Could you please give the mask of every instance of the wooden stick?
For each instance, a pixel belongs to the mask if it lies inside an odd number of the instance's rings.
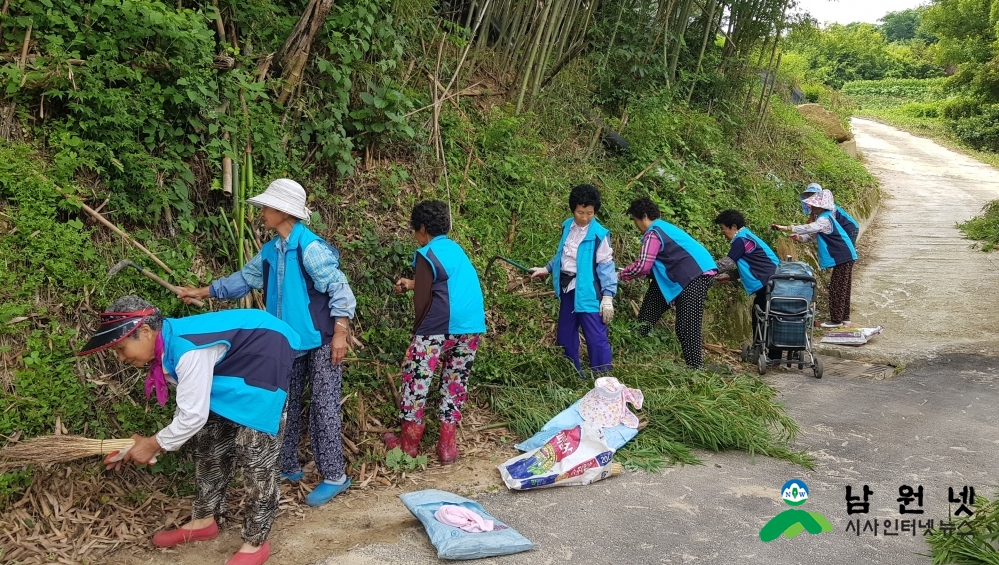
[[[629,188],[636,182],[642,178],[645,174],[670,154],[668,153],[661,156],[654,161],[633,179],[625,187],[625,191]]]
[[[26,30],[23,44],[22,46],[21,57],[18,65],[21,70],[24,70],[26,62],[27,55],[29,48],[30,41],[32,29],[32,24],[29,24]],[[23,86],[23,80],[22,83]]]
[[[109,221],[100,214],[82,202],[77,202],[83,210],[104,225],[120,236],[127,242],[142,251],[169,274],[173,274],[173,270],[164,263],[154,254],[145,247]],[[72,197],[64,192],[58,186],[53,184],[57,191],[67,199],[73,201]]]

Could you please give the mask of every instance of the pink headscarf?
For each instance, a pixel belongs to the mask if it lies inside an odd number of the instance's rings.
[[[826,210],[835,210],[835,204],[833,195],[831,191],[827,189],[824,189],[820,192],[815,194],[804,200],[804,203],[812,208],[820,208]]]

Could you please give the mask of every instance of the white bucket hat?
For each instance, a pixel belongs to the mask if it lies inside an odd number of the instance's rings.
[[[306,206],[307,196],[304,188],[296,181],[285,178],[273,180],[264,192],[247,200],[247,202],[257,207],[269,207],[288,214],[303,221],[308,224],[311,218],[311,212]]]

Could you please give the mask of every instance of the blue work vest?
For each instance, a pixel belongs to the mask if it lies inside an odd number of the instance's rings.
[[[280,318],[291,326],[300,337],[302,351],[311,350],[331,341],[335,327],[335,320],[330,317],[329,296],[316,290],[314,282],[302,265],[304,250],[314,242],[318,241],[325,245],[339,258],[339,252],[298,221],[289,235],[284,252],[284,280],[278,281],[278,236],[269,241],[262,247],[263,293],[267,312],[278,316],[278,285],[281,289],[280,308]]]
[[[595,254],[602,241],[609,235],[609,231],[594,218],[590,223],[586,235],[577,248],[576,262],[577,266],[574,294],[574,311],[578,313],[598,313],[600,301],[602,297],[602,290],[596,269]],[[553,280],[556,296],[561,298],[561,260],[565,243],[574,222],[573,218],[569,218],[563,224],[563,233],[553,261]]]
[[[706,248],[681,229],[661,219],[656,219],[648,229],[660,240],[661,248],[651,271],[667,302],[673,302],[689,283],[707,271],[717,269],[717,265]]]
[[[740,246],[745,249],[745,239],[750,240],[755,243],[755,249],[742,255],[736,262],[741,282],[747,294],[752,294],[763,288],[766,283],[775,272],[780,260],[769,246],[754,234],[747,227],[743,227],[735,235],[732,241],[732,247]]]
[[[855,248],[846,232],[835,219],[831,211],[825,211],[817,217],[828,217],[833,228],[831,234],[818,233],[817,244],[820,268],[825,269],[856,260],[857,256]]]
[[[835,217],[836,221],[845,231],[852,243],[856,243],[859,233],[859,223],[841,207],[836,206],[836,212]]]
[[[429,311],[416,331],[416,335],[465,334],[480,334],[486,331],[484,300],[478,275],[464,250],[455,242],[444,235],[438,235],[415,252],[413,264],[415,270],[418,255],[424,257],[432,267],[434,275],[431,306]]]
[[[300,343],[299,337],[288,324],[265,312],[253,309],[234,309],[176,319],[165,318],[161,334],[164,344],[163,369],[180,382],[183,377],[177,375],[176,366],[182,355],[192,350],[224,344],[229,348],[214,367],[210,397],[210,411],[243,426],[275,436],[278,432],[287,394],[292,366]]]

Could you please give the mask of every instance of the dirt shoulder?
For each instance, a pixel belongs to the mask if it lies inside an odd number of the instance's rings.
[[[467,450],[455,464],[444,467],[432,461],[428,469],[398,477],[390,487],[374,482],[363,488],[355,487],[322,507],[310,508],[302,502],[310,487],[286,484],[282,488],[282,508],[271,534],[272,559],[268,562],[284,564],[309,564],[374,543],[395,543],[403,532],[419,524],[399,501],[399,493],[432,488],[442,489],[467,496],[500,490],[502,484],[496,466],[516,453],[512,446],[513,441],[503,442],[499,439],[510,435],[501,428],[489,430],[494,433],[458,444]],[[184,565],[201,565],[207,563],[223,563],[241,546],[238,517],[236,521],[230,521],[216,540],[168,550],[155,549],[151,546],[120,551],[106,559],[111,564]]]

